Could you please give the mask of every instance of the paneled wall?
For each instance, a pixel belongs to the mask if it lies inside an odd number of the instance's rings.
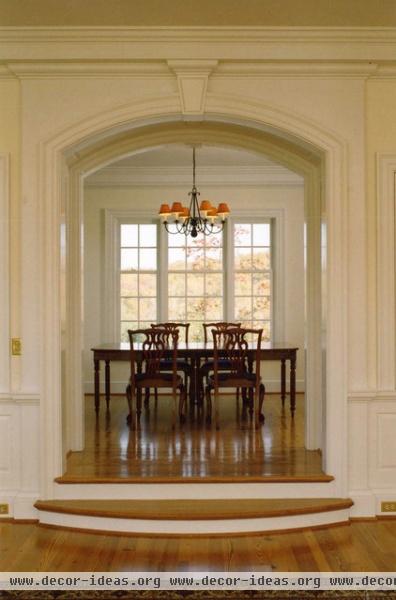
[[[351,492],[356,504],[355,510],[358,515],[373,512],[381,513],[381,501],[396,500],[396,436],[396,336],[395,325],[396,303],[395,287],[396,167],[396,81],[389,79],[380,79],[367,83],[367,147],[368,151],[367,172],[367,218],[368,240],[367,250],[369,287],[368,298],[370,306],[369,331],[369,354],[367,368],[370,384],[366,393],[352,392],[349,397],[349,472]]]
[[[326,333],[327,403],[325,408],[326,458],[338,494],[354,498],[356,515],[372,515],[380,511],[380,500],[396,499],[395,428],[396,424],[394,238],[394,177],[396,158],[396,32],[392,29],[358,30],[312,30],[196,31],[188,32],[164,28],[160,36],[151,31],[121,30],[99,31],[61,30],[1,31],[0,110],[0,229],[1,312],[0,347],[0,449],[1,501],[11,499],[16,514],[31,517],[33,496],[49,497],[53,491],[53,478],[61,472],[62,423],[60,349],[60,217],[64,211],[62,191],[63,166],[78,161],[92,144],[149,123],[160,126],[172,120],[220,121],[252,127],[281,139],[285,148],[298,139],[299,154],[324,161],[320,193],[325,199],[329,261],[323,266],[327,282],[326,313],[329,325]],[[87,189],[87,241],[96,251],[87,251],[86,265],[92,268],[94,290],[99,284],[102,210],[110,203],[129,204],[137,190],[114,190],[110,201],[109,190]],[[22,337],[22,357],[9,357],[11,337]],[[85,349],[101,340],[86,327]],[[240,202],[239,190],[227,190],[230,202]],[[101,309],[94,298],[92,313],[100,319]],[[90,381],[90,359],[87,351],[85,380]],[[289,335],[299,337],[302,332],[289,323]]]
[[[24,349],[22,344],[22,356],[11,356],[11,338],[20,338],[22,327],[20,308],[20,197],[19,193],[20,159],[19,84],[12,80],[0,80],[0,317],[1,321],[0,332],[0,502],[9,504],[9,513],[4,515],[25,518],[34,516],[33,501],[38,497],[39,489],[39,402],[38,395],[32,394],[28,387],[22,387],[20,379],[21,361]]]

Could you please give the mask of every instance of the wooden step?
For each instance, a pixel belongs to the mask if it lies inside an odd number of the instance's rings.
[[[65,475],[55,478],[55,482],[61,484],[144,484],[164,483],[166,484],[177,483],[186,484],[197,483],[201,484],[226,483],[263,483],[267,484],[280,483],[328,483],[334,480],[334,476],[323,473],[312,475],[278,475],[229,477],[225,476],[212,476],[204,477],[200,476],[160,477],[134,477],[128,476],[124,477],[83,476],[77,476]]]
[[[228,519],[267,519],[277,517],[284,517],[349,509],[354,503],[349,499],[327,498],[305,498],[301,499],[264,499],[178,500],[60,500],[36,501],[35,508],[43,512],[51,512],[92,517],[99,517],[119,519],[133,519],[179,521],[221,520]]]

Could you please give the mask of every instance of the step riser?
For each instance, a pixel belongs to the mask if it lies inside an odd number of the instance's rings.
[[[63,527],[133,534],[159,535],[164,534],[174,535],[207,534],[254,533],[322,526],[348,522],[350,514],[350,509],[345,509],[326,512],[277,517],[246,519],[230,519],[189,521],[134,519],[115,519],[104,517],[94,517],[43,511],[38,511],[40,523],[59,527]]]
[[[192,500],[200,498],[205,499],[232,499],[253,498],[260,499],[283,498],[329,498],[338,496],[335,481],[324,483],[284,483],[274,484],[250,483],[240,484],[236,483],[230,484],[87,484],[55,484],[52,497],[57,500],[80,499],[94,500],[119,499],[141,500],[154,498],[158,500],[181,499]]]

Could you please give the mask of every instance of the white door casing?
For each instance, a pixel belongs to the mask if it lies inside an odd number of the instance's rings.
[[[61,183],[63,164],[69,162],[70,194],[68,209],[78,215],[81,208],[82,179],[87,174],[118,157],[131,153],[134,148],[181,140],[180,133],[171,134],[172,126],[166,124],[171,120],[177,123],[181,119],[179,99],[176,95],[133,104],[99,114],[40,143],[39,163],[41,243],[41,291],[43,322],[43,338],[41,362],[42,408],[41,462],[42,466],[41,498],[50,498],[53,491],[53,478],[62,473],[62,426],[60,349],[60,262],[59,258],[62,191]],[[238,129],[223,134],[220,141],[241,147],[254,146],[280,162],[285,163],[284,148],[280,151],[274,143],[247,141],[249,131],[273,131],[280,130],[296,140],[303,140],[317,150],[317,156],[323,156],[324,170],[324,190],[327,219],[328,260],[327,264],[328,298],[326,374],[327,387],[325,444],[326,448],[326,470],[336,477],[338,495],[346,494],[346,314],[346,189],[346,173],[342,167],[346,152],[345,141],[298,114],[293,114],[254,102],[207,93],[204,119],[209,123],[218,121]],[[316,166],[291,151],[286,164],[304,175],[311,184],[307,189],[315,189],[314,181],[320,177],[320,160]],[[76,280],[72,291],[74,307],[71,342],[76,350],[81,339],[81,301],[81,291]],[[68,241],[74,243],[75,256],[72,260],[74,267],[81,267],[81,237],[80,224],[76,217],[69,222]],[[88,152],[87,140],[97,143],[116,131],[133,133],[127,140],[108,138],[108,142],[94,152]],[[152,138],[139,139],[139,128],[154,123]],[[81,355],[76,351],[72,370],[77,378]],[[74,444],[82,443],[82,430],[74,434]],[[213,131],[213,143],[219,142],[219,132]],[[72,161],[73,152],[79,151],[78,161]],[[208,132],[204,132],[204,142],[208,143]],[[75,405],[73,414],[79,414],[79,409]],[[337,439],[331,434],[338,431]]]

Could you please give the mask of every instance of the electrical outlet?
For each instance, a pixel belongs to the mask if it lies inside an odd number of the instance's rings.
[[[11,352],[13,356],[20,356],[22,353],[22,348],[21,339],[19,338],[12,338],[11,343]]]
[[[396,512],[396,501],[384,501],[386,502],[381,502],[381,512]]]
[[[3,503],[1,504],[0,505],[0,515],[8,515],[9,513],[9,504]]]

